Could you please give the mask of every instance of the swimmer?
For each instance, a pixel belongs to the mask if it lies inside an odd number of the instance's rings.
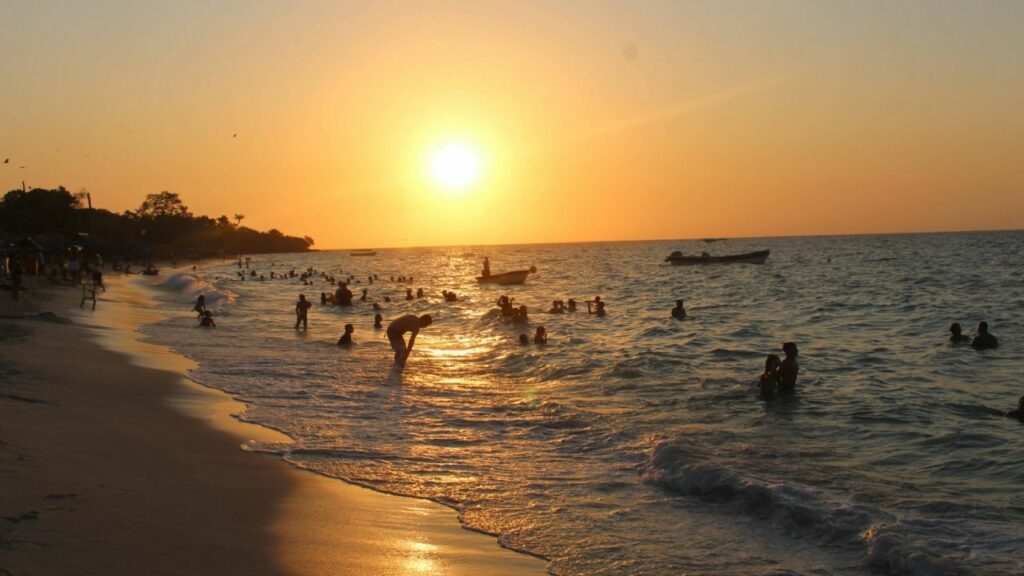
[[[299,299],[296,304],[295,311],[297,318],[295,325],[295,330],[298,330],[301,323],[303,330],[308,330],[308,320],[307,313],[312,304],[305,299],[304,294],[300,294]]]
[[[995,336],[990,333],[989,334],[987,322],[983,321],[979,323],[978,330],[978,334],[971,343],[972,347],[979,350],[984,349],[993,349],[998,347],[998,342]]]
[[[952,323],[949,329],[951,335],[949,339],[950,344],[956,345],[970,342],[971,338],[968,336],[962,334],[962,329],[960,323]]]
[[[376,313],[374,317],[374,327],[375,329],[379,329],[383,327],[382,324],[383,317],[380,313]]]
[[[405,300],[410,301],[414,299],[411,288],[407,288]]]
[[[547,340],[546,329],[542,326],[538,326],[535,333],[533,341],[534,341],[534,344],[546,344]]]
[[[417,290],[416,297],[419,298],[423,298],[424,296],[424,292],[422,288],[420,288]]]
[[[552,302],[552,306],[548,313],[554,314],[561,313],[565,312],[564,311],[564,304],[559,300],[555,300]]]
[[[1018,401],[1017,409],[1013,411],[1007,412],[1006,416],[1008,417],[1015,418],[1024,423],[1024,395]]]
[[[672,318],[679,320],[686,318],[686,312],[683,306],[683,301],[684,300],[680,299],[676,301],[676,306],[671,310],[671,314]]]
[[[321,292],[320,296],[320,300],[322,305],[326,305],[328,302],[327,296],[325,292]]]
[[[794,391],[799,370],[799,366],[797,360],[798,352],[796,344],[792,342],[787,342],[782,345],[785,357],[780,364],[779,369],[779,391]]]
[[[765,365],[765,369],[759,380],[759,388],[762,396],[767,397],[774,395],[779,386],[779,382],[780,374],[779,370],[781,361],[777,354],[769,354],[766,359]]]
[[[344,329],[344,333],[339,339],[337,343],[338,346],[348,347],[353,344],[352,337],[352,333],[354,332],[354,328],[352,324],[345,324]]]
[[[593,314],[599,317],[603,317],[606,315],[604,302],[601,299],[599,295],[592,301],[588,301],[587,304],[588,309],[588,313]]]
[[[217,327],[210,311],[204,311],[200,320],[199,326],[204,327],[213,328]]]
[[[568,312],[575,312],[577,308],[575,299],[569,298],[567,302],[567,306],[566,308]]]
[[[205,300],[205,295],[201,294],[197,297],[196,302],[192,310],[193,311],[197,312],[198,318],[201,319],[204,317],[204,312],[206,311]]]
[[[395,353],[394,360],[395,365],[404,367],[411,352],[420,329],[432,325],[432,317],[428,314],[418,317],[411,314],[392,320],[387,329],[387,336]],[[411,334],[407,345],[404,339],[404,335],[407,331]]]
[[[520,345],[528,345],[529,343],[529,339],[527,335],[528,334],[522,333],[519,336],[519,341]]]

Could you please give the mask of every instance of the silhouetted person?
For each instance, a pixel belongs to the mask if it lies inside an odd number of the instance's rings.
[[[420,288],[417,290],[416,297],[419,298],[423,298],[424,296],[424,292],[422,288]]]
[[[671,310],[671,314],[672,318],[679,320],[686,318],[686,312],[683,306],[683,301],[684,300],[680,299],[676,301],[676,306]]]
[[[564,303],[559,300],[555,300],[552,302],[552,306],[549,312],[553,314],[560,313],[564,313]]]
[[[344,333],[339,339],[337,343],[338,346],[348,347],[353,344],[352,337],[352,333],[354,332],[354,328],[352,324],[346,324],[344,327]]]
[[[785,357],[780,364],[779,371],[779,391],[794,391],[799,370],[799,366],[797,360],[798,352],[796,344],[792,342],[787,342],[782,345]]]
[[[394,361],[395,365],[404,366],[413,348],[415,340],[421,328],[429,326],[433,321],[429,313],[419,317],[409,314],[392,321],[387,328],[387,336],[392,347],[395,352]],[[406,332],[412,333],[407,346],[403,337]]]
[[[1015,418],[1024,423],[1024,395],[1018,401],[1017,409],[1006,414],[1007,417]]]
[[[205,294],[200,294],[197,298],[196,302],[192,310],[193,311],[197,312],[197,318],[202,319],[206,311]]]
[[[570,298],[567,302],[567,308],[566,308],[568,312],[575,312],[577,309],[576,301],[574,299]]]
[[[367,300],[367,296],[368,290],[367,288],[363,288],[361,292],[361,295],[360,300],[364,302]]]
[[[592,301],[588,301],[587,304],[588,309],[588,313],[593,314],[599,317],[603,317],[606,315],[604,302],[601,299],[599,295]]]
[[[216,326],[214,320],[210,311],[204,311],[201,316],[199,325],[202,327],[215,328]]]
[[[374,329],[378,329],[382,328],[382,322],[383,318],[381,314],[377,313],[374,317]]]
[[[321,292],[320,296],[320,300],[322,305],[326,305],[328,302],[327,294],[325,292]]]
[[[759,388],[762,396],[773,396],[779,387],[781,361],[778,355],[774,354],[769,354],[766,359],[764,371],[760,377],[759,382]]]
[[[978,330],[978,334],[971,343],[971,346],[976,349],[993,349],[998,347],[998,342],[995,336],[990,333],[989,334],[987,322],[983,321],[979,323]]]
[[[405,299],[408,301],[410,301],[414,299],[411,288],[407,288],[407,291]]]
[[[295,329],[298,330],[301,323],[303,330],[308,330],[308,320],[307,313],[312,304],[305,299],[304,294],[300,294],[299,299],[296,304],[295,310],[297,318],[295,326]]]
[[[488,257],[484,257],[483,268],[481,276],[484,278],[488,278],[491,274],[490,266]]]
[[[534,344],[546,344],[547,340],[546,329],[542,326],[538,326],[535,333],[533,341],[534,341]]]
[[[353,294],[349,288],[348,288],[346,283],[341,282],[335,292],[336,305],[350,306],[352,303]]]
[[[522,345],[528,345],[529,343],[529,338],[526,333],[521,333],[519,336],[519,343]]]
[[[949,341],[950,343],[955,345],[960,344],[967,343],[971,341],[970,337],[962,334],[962,329],[959,323],[952,323],[949,330],[951,334]]]

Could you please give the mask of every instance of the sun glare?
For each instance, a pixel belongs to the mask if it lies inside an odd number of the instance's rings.
[[[450,144],[436,150],[432,155],[430,161],[430,173],[435,183],[447,191],[464,191],[473,185],[479,180],[481,173],[481,160],[479,154],[470,147],[459,144]]]

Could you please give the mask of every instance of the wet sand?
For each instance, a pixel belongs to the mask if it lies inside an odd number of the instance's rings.
[[[221,393],[201,387],[182,376],[191,363],[168,350],[135,341],[132,330],[146,315],[140,293],[115,280],[94,311],[77,309],[80,291],[38,284],[17,303],[0,293],[0,470],[0,574],[17,576],[37,574],[295,574],[425,574],[470,575],[545,574],[545,561],[500,548],[494,538],[462,529],[453,510],[430,502],[382,494],[294,468],[277,457],[246,452],[239,446],[252,439],[288,441],[283,435],[230,417],[244,407]],[[51,310],[57,317],[12,318]]]

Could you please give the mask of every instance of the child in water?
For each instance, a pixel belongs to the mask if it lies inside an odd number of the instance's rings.
[[[779,369],[781,361],[778,355],[774,354],[769,354],[766,359],[765,365],[765,369],[759,380],[759,388],[762,396],[767,397],[773,396],[778,388],[779,384]]]
[[[344,327],[344,333],[340,338],[337,343],[338,346],[348,347],[353,344],[352,337],[352,333],[354,332],[354,328],[352,324],[346,324]]]
[[[204,311],[200,320],[200,327],[211,327],[215,328],[216,326],[212,316],[212,312],[208,311]]]

